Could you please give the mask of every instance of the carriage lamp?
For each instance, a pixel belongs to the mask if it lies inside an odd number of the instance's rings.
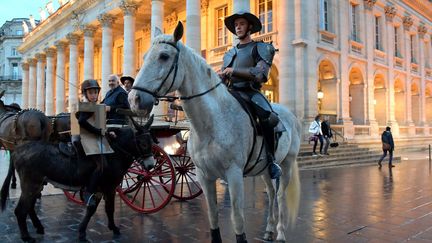
[[[167,154],[171,155],[176,154],[178,149],[180,148],[180,144],[176,141],[174,141],[174,142],[165,146],[164,145],[164,149],[167,153]]]
[[[317,98],[319,99],[323,99],[324,95],[323,91],[320,89],[319,89],[317,94]]]

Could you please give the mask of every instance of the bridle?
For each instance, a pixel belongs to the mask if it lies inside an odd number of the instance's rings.
[[[151,144],[150,147],[149,152],[144,152],[138,145],[139,141],[138,143],[140,137],[149,136],[151,137],[151,134],[149,130],[148,132],[144,132],[138,135],[134,135],[134,139],[133,143],[135,146],[136,151],[138,151],[140,155],[138,158],[131,153],[126,150],[120,146],[115,142],[114,143],[113,139],[109,137],[111,136],[107,136],[108,141],[110,141],[110,145],[116,150],[121,152],[121,153],[125,154],[125,156],[133,159],[146,158],[153,156],[152,152],[151,151]]]
[[[221,84],[222,84],[222,81],[216,84],[216,85],[209,89],[201,93],[189,96],[171,96],[167,95],[173,86],[175,82],[178,70],[178,62],[179,58],[180,50],[175,42],[167,41],[162,41],[157,43],[166,44],[167,44],[175,48],[177,51],[176,55],[169,71],[159,86],[155,91],[152,91],[142,87],[136,86],[135,85],[131,88],[133,89],[147,93],[153,96],[156,100],[157,104],[161,99],[165,99],[169,101],[180,100],[190,100],[194,98],[202,96],[210,92],[215,89]],[[159,93],[173,71],[174,71],[173,77],[171,83],[169,87],[166,91],[165,94],[161,95]]]

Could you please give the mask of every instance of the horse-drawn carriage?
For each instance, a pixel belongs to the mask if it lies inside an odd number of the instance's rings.
[[[117,191],[121,199],[132,209],[142,213],[153,213],[158,211],[165,207],[173,197],[179,200],[189,200],[199,196],[202,192],[201,188],[196,179],[195,168],[190,157],[187,153],[187,138],[189,134],[189,125],[187,121],[178,121],[177,111],[174,119],[163,116],[156,118],[151,128],[154,135],[158,139],[158,144],[154,144],[152,148],[153,155],[156,163],[153,169],[149,170],[145,170],[141,164],[136,162],[133,163],[124,177],[122,183],[118,186]],[[64,193],[69,200],[79,204],[84,205],[82,191],[72,191],[64,190]]]

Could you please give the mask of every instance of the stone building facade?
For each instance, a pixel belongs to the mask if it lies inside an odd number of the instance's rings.
[[[65,111],[78,102],[79,95],[78,91],[79,83],[88,78],[95,78],[102,83],[102,96],[108,89],[107,78],[110,73],[135,76],[143,61],[143,55],[150,45],[154,28],[158,27],[166,33],[172,33],[178,21],[183,21],[186,31],[183,41],[203,56],[216,70],[221,66],[223,54],[237,41],[223,25],[223,19],[234,12],[245,10],[256,14],[263,21],[263,30],[255,35],[254,39],[273,43],[278,50],[270,74],[270,79],[263,91],[271,100],[289,107],[303,123],[306,135],[309,123],[318,113],[330,116],[334,128],[347,139],[376,138],[386,125],[392,126],[395,137],[430,136],[432,131],[432,3],[428,0],[318,0],[314,1],[290,0],[149,0],[134,1],[118,0],[105,1],[89,0],[69,0],[28,34],[19,49],[25,57],[23,64],[23,106],[42,109],[49,115]]]

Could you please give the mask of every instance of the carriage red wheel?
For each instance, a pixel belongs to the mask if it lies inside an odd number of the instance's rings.
[[[75,203],[80,205],[84,205],[85,204],[83,200],[83,192],[82,190],[78,191],[73,191],[63,190],[64,193],[68,200]]]
[[[139,212],[146,213],[150,213],[157,212],[168,204],[172,197],[175,189],[175,184],[173,183],[175,176],[174,168],[170,159],[163,149],[156,145],[153,145],[152,151],[156,162],[155,167],[149,171],[145,170],[142,165],[136,162],[133,163],[124,177],[122,182],[117,189],[122,200],[133,209]]]
[[[176,187],[174,192],[173,197],[180,200],[189,200],[194,198],[198,196],[202,193],[202,189],[196,179],[196,168],[191,159],[191,157],[186,154],[179,155],[170,155],[174,163],[176,174]]]

